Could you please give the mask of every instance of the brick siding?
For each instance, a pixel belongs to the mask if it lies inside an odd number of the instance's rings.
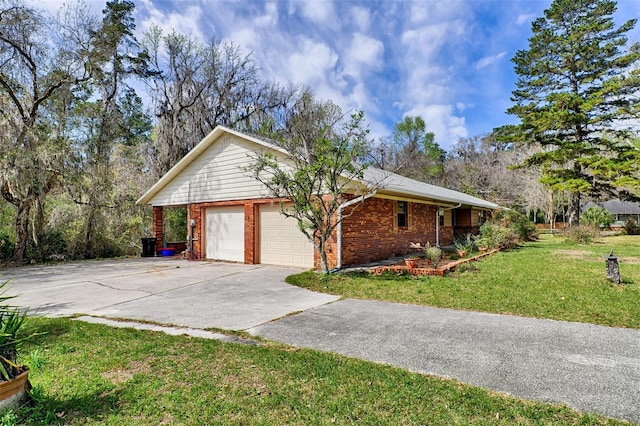
[[[408,244],[415,242],[435,244],[436,234],[436,207],[431,205],[412,203],[408,203],[408,227],[398,229],[396,221],[396,201],[377,198],[371,198],[356,206],[352,213],[346,212],[342,227],[343,231],[342,240],[342,265],[359,264],[403,254],[413,251]]]
[[[152,211],[153,225],[153,234],[156,239],[156,251],[161,249],[163,246],[164,226],[163,219],[163,206],[154,206]]]
[[[435,244],[435,230],[436,206],[416,203],[408,203],[408,225],[405,229],[396,227],[396,201],[377,198],[371,198],[351,208],[345,209],[342,227],[342,266],[364,263],[410,252],[409,243],[415,242]],[[194,258],[201,259],[207,258],[204,252],[205,242],[204,216],[207,208],[229,206],[244,206],[244,228],[245,232],[244,263],[254,264],[259,262],[259,254],[257,249],[259,205],[278,203],[279,199],[266,199],[242,200],[189,204],[188,209],[188,227],[191,219],[195,220],[193,240]],[[162,244],[163,225],[162,207],[153,207],[154,234],[158,240],[158,249]],[[335,231],[327,243],[327,256],[330,269],[337,266],[337,239]],[[454,228],[450,226],[442,226],[439,231],[441,245],[453,244]],[[319,254],[315,252],[314,263],[316,268],[320,270],[321,262]]]

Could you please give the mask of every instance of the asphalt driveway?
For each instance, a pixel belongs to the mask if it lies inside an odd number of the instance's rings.
[[[594,412],[640,423],[640,330],[615,328],[585,324],[445,309],[385,302],[347,299],[319,307],[250,329],[249,333],[288,344],[342,354],[348,356],[397,366],[413,371],[442,376],[523,398],[555,403],[563,403],[585,412]]]
[[[334,301],[337,297],[313,292],[286,284],[283,278],[301,270],[293,268],[213,262],[195,262],[166,258],[141,258],[82,262],[43,266],[30,266],[0,271],[0,279],[10,279],[6,294],[18,294],[15,304],[28,307],[37,314],[47,316],[70,316],[76,314],[149,321],[193,328],[215,328],[231,330],[243,330],[300,311]]]

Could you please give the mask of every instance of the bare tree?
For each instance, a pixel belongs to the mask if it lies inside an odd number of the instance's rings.
[[[150,53],[152,65],[162,72],[159,76],[149,81],[156,116],[158,120],[155,135],[156,158],[154,162],[154,171],[157,176],[162,175],[197,144],[207,134],[218,124],[248,130],[256,130],[264,124],[261,119],[267,119],[269,110],[281,108],[289,102],[295,93],[295,89],[263,81],[250,55],[243,54],[238,46],[230,42],[212,40],[207,43],[201,43],[188,36],[174,32],[165,35],[159,27],[152,27],[144,36],[142,44]]]
[[[450,188],[491,200],[499,204],[516,208],[525,211],[543,210],[546,204],[542,201],[546,196],[546,191],[539,182],[540,172],[533,169],[526,171],[512,169],[511,166],[517,164],[521,157],[525,154],[514,149],[512,145],[498,141],[493,135],[487,135],[461,139],[449,152],[445,168],[447,184]]]

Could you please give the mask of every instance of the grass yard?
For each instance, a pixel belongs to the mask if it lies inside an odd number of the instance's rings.
[[[310,350],[300,350],[272,343],[250,346],[129,329],[120,329],[63,319],[33,319],[32,327],[47,334],[36,337],[35,343],[25,347],[25,362],[31,366],[30,377],[36,402],[33,408],[7,413],[0,420],[0,424],[131,425],[175,424],[179,425],[230,424],[272,425],[293,424],[390,424],[470,425],[474,424],[565,425],[628,424],[598,416],[582,414],[563,406],[523,401],[474,387],[409,372],[396,368]]]
[[[289,277],[286,282],[316,291],[340,295],[347,298],[372,299],[459,309],[582,322],[621,327],[640,328],[640,236],[622,236],[604,237],[589,245],[579,245],[566,242],[563,237],[543,235],[539,241],[524,244],[521,248],[496,254],[471,265],[467,272],[457,272],[445,277],[414,277],[393,275],[373,276],[366,274],[340,274],[328,276],[310,272]],[[622,284],[616,285],[606,280],[604,257],[612,248],[619,258]]]

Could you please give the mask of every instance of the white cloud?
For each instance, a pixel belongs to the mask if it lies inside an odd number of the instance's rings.
[[[441,104],[433,104],[431,105],[416,105],[410,110],[405,113],[405,116],[420,116],[425,120],[428,130],[434,132],[436,142],[445,149],[450,147],[457,142],[460,138],[469,136],[466,126],[464,117],[454,115],[453,106]]]
[[[333,2],[326,0],[319,1],[319,0],[303,0],[295,3],[300,6],[301,12],[304,17],[315,23],[327,25],[335,21],[337,15],[335,14]]]
[[[196,5],[189,5],[179,10],[181,11],[172,10],[166,13],[157,8],[152,0],[139,0],[136,6],[138,10],[137,17],[144,16],[137,24],[138,29],[142,32],[147,31],[151,26],[156,25],[163,29],[167,33],[174,31],[189,35],[200,41],[205,41],[208,39],[201,30],[200,25],[200,21],[202,17],[202,9]]]
[[[265,28],[272,28],[277,27],[278,23],[278,7],[276,3],[271,2],[265,4],[265,14],[257,17],[253,20],[253,24],[258,27]]]
[[[344,56],[345,68],[345,73],[353,76],[357,78],[362,77],[363,71],[378,70],[382,67],[383,63],[384,46],[381,41],[364,35],[359,33],[355,33],[352,38],[349,48]]]
[[[529,24],[538,17],[537,16],[536,14],[519,14],[516,20],[517,25],[522,26],[520,25]]]
[[[425,1],[419,0],[411,2],[409,19],[412,24],[430,24],[457,19],[460,15],[465,13],[466,7],[463,2],[455,1]]]
[[[501,60],[506,56],[507,52],[503,51],[496,55],[486,56],[477,61],[475,65],[475,68],[479,70],[487,67]]]
[[[225,40],[233,43],[241,47],[245,52],[249,52],[258,50],[262,46],[262,42],[261,38],[259,34],[254,27],[244,26],[239,28],[235,31],[230,34]]]
[[[312,87],[319,83],[321,84],[327,82],[327,74],[331,73],[335,67],[338,60],[338,54],[323,42],[316,42],[306,37],[299,37],[298,50],[287,57],[288,73],[292,81],[301,82]]]
[[[369,10],[363,7],[359,6],[351,7],[350,13],[354,23],[359,31],[364,33],[368,32],[371,25],[371,14]]]

